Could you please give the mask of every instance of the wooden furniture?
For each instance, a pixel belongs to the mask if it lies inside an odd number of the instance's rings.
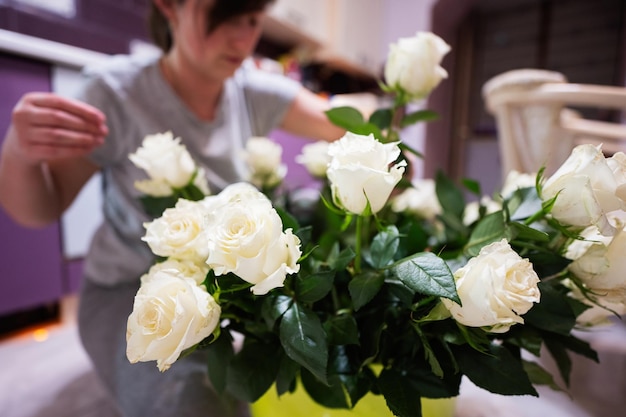
[[[488,110],[496,119],[503,177],[510,171],[535,172],[545,165],[547,173],[553,172],[569,155],[573,147],[580,143],[601,143],[605,153],[610,154],[620,151],[626,151],[626,124],[587,119],[570,107],[598,108],[626,110],[626,88],[611,86],[569,83],[564,75],[557,72],[533,69],[520,69],[506,72],[493,77],[484,84],[482,92]]]

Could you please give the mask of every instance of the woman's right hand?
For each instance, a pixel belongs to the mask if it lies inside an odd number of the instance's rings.
[[[7,136],[3,151],[9,151],[12,155],[18,157],[27,164],[38,164],[44,161],[82,156],[87,154],[103,143],[108,131],[104,114],[94,107],[76,100],[60,96],[53,93],[35,93],[26,93],[13,109],[12,118],[12,126]]]

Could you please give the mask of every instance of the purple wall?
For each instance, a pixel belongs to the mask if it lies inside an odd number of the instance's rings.
[[[62,264],[59,223],[39,230],[26,229],[17,225],[0,209],[0,314],[15,312],[58,300],[63,293]],[[0,100],[0,142],[2,142],[10,121],[11,110],[22,94],[28,91],[50,91],[50,68],[47,64],[0,54],[0,90],[2,94]]]
[[[295,136],[281,130],[275,130],[270,134],[270,138],[283,147],[282,161],[287,165],[288,169],[287,176],[284,183],[289,190],[292,190],[309,186],[316,187],[317,181],[311,176],[303,165],[299,164],[295,161],[296,156],[300,154],[303,146],[308,143],[311,143],[311,139]]]

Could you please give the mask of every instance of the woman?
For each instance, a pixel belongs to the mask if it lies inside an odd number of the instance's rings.
[[[125,329],[140,275],[153,263],[150,252],[140,239],[144,232],[142,224],[149,219],[141,208],[133,182],[145,175],[129,161],[128,155],[136,150],[146,135],[168,131],[179,137],[207,173],[213,192],[244,178],[238,155],[249,137],[266,135],[277,126],[298,135],[327,140],[339,138],[344,132],[328,122],[323,112],[328,104],[288,78],[254,71],[244,64],[259,39],[265,8],[270,0],[152,0],[151,24],[153,36],[165,53],[156,58],[117,57],[104,66],[86,70],[87,80],[78,101],[46,93],[28,93],[16,106],[0,159],[0,202],[17,223],[32,227],[43,226],[57,220],[93,174],[100,171],[103,177],[104,222],[95,235],[86,258],[79,319],[81,339],[99,375],[115,400],[123,416],[225,416],[231,413],[246,414],[246,407],[230,403],[211,392],[206,372],[206,359],[201,351],[180,360],[167,372],[160,374],[153,362],[130,365],[125,355]]]

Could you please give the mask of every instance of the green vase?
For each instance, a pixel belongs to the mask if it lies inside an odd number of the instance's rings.
[[[252,417],[372,417],[394,417],[393,413],[387,407],[384,398],[380,395],[369,394],[362,398],[352,410],[342,409],[332,409],[326,408],[314,402],[300,387],[293,393],[286,393],[279,397],[273,386],[267,393],[251,406]],[[456,398],[434,399],[424,398],[422,402],[422,417],[453,417],[455,412]]]

